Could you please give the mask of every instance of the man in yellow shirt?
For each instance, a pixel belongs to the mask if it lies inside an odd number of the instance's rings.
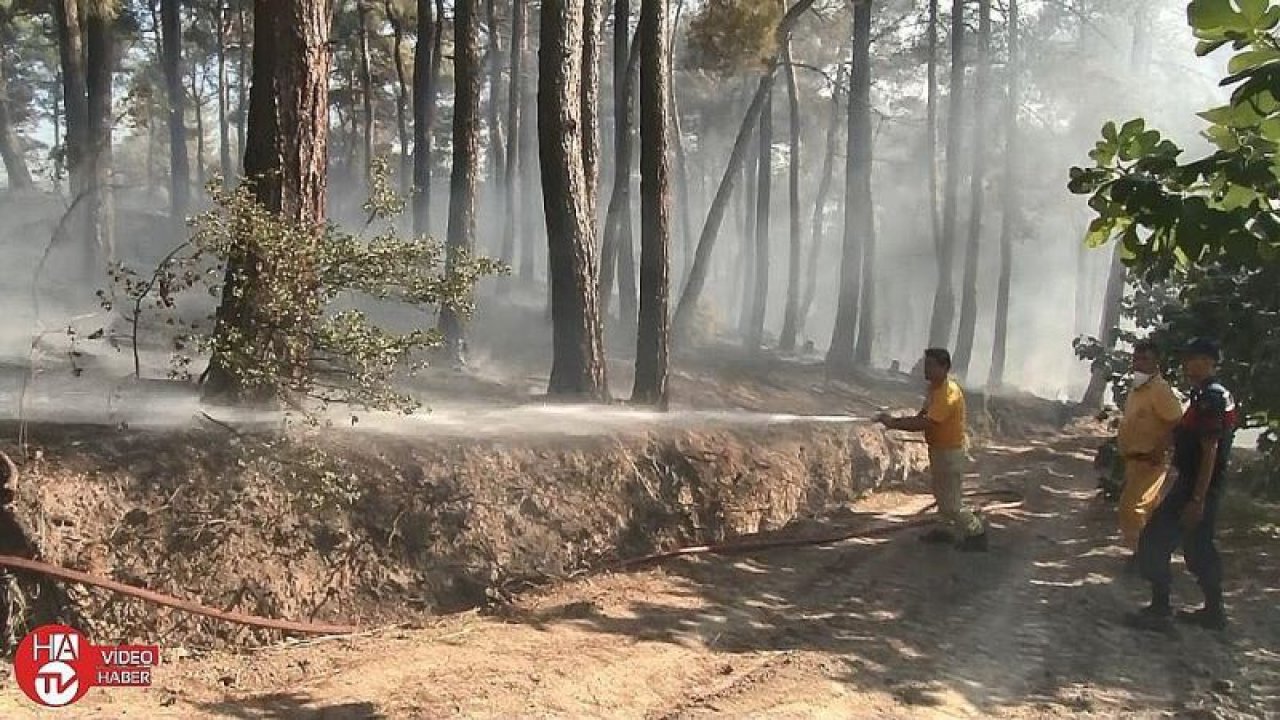
[[[1168,467],[1167,452],[1172,442],[1173,431],[1184,413],[1181,403],[1166,380],[1160,374],[1157,348],[1151,341],[1142,341],[1135,344],[1132,354],[1133,386],[1126,399],[1118,436],[1119,449],[1124,462],[1124,483],[1119,506],[1119,523],[1126,546],[1135,551],[1141,533],[1161,494]]]
[[[895,418],[884,414],[877,416],[876,420],[889,429],[924,433],[929,449],[932,489],[940,515],[952,530],[935,529],[921,538],[928,542],[957,542],[957,547],[964,551],[986,551],[988,547],[986,531],[981,519],[963,505],[962,486],[967,463],[966,410],[964,394],[958,383],[950,376],[951,358],[947,349],[932,348],[925,351],[923,367],[929,386],[925,407],[915,416]]]

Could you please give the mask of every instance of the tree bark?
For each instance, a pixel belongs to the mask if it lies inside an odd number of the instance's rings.
[[[596,285],[595,242],[595,211],[586,161],[589,127],[582,117],[585,96],[591,93],[583,86],[594,75],[584,67],[585,45],[589,32],[583,0],[544,0],[541,11],[538,87],[538,135],[545,216],[547,226],[553,333],[553,357],[549,394],[602,400],[608,395]]]
[[[671,66],[668,53],[667,0],[641,0],[637,40],[641,47],[640,120],[641,150],[641,230],[640,301],[635,373],[632,401],[666,408],[669,346],[669,319],[668,304],[670,257],[670,230],[669,151],[668,144],[670,97],[669,87]]]
[[[770,285],[770,235],[772,192],[772,170],[773,128],[772,91],[760,119],[757,192],[755,227],[755,248],[754,279],[750,306],[750,318],[744,344],[748,352],[757,352],[762,348],[764,328]]]
[[[326,214],[328,115],[328,80],[331,67],[330,30],[331,9],[328,0],[255,0],[253,78],[245,167],[256,198],[266,209],[314,232],[298,252],[306,278],[305,263],[313,261]],[[258,352],[283,353],[284,361],[299,375],[305,375],[309,348],[281,341],[268,318],[260,317],[254,298],[256,288],[280,281],[241,248],[228,258],[226,279],[215,325],[215,350],[207,376],[205,396],[213,399],[239,401],[262,401],[261,389],[250,386],[218,349],[231,333],[254,339],[249,346]],[[299,317],[310,319],[318,309],[314,305],[298,308]],[[299,295],[319,302],[312,288],[300,288]]]
[[[677,95],[675,88],[674,58],[677,38],[686,0],[678,0],[668,45],[668,70],[669,114],[671,121],[671,137],[675,147],[676,175],[675,179],[680,217],[680,244],[683,251],[682,276],[687,277],[693,263],[694,239],[692,220],[692,208],[696,206],[697,200],[691,193],[691,187],[689,182],[688,159],[684,143]]]
[[[929,334],[929,345],[934,346],[948,346],[953,333],[955,316],[955,298],[953,270],[957,240],[957,218],[964,122],[964,0],[953,0],[951,24],[951,55],[949,113],[941,245],[939,252],[938,275]]]
[[[454,36],[455,97],[453,114],[452,165],[447,242],[446,273],[452,275],[463,257],[473,253],[475,243],[477,178],[479,161],[481,62],[479,42],[478,0],[457,0],[455,4]],[[455,365],[465,362],[465,337],[462,317],[455,306],[445,304],[440,310],[440,329]]]
[[[64,156],[71,189],[73,214],[80,215],[85,205],[82,198],[86,185],[86,163],[89,132],[89,113],[83,25],[80,15],[78,0],[54,0],[52,6],[58,38],[61,78],[63,94],[63,106],[66,128]]]
[[[860,340],[857,325],[864,319],[870,322],[864,307],[868,299],[864,282],[867,277],[867,248],[873,245],[874,222],[870,183],[872,155],[870,113],[870,42],[871,0],[864,0],[855,6],[852,27],[852,61],[846,160],[846,210],[837,314],[826,362],[829,374],[846,375],[860,362],[854,340]]]
[[[504,174],[505,156],[505,148],[500,120],[499,98],[501,93],[501,38],[498,26],[495,0],[485,0],[486,23],[488,27],[486,60],[489,90],[487,105],[487,155],[489,162],[487,184],[491,198],[497,194]]]
[[[968,245],[965,258],[964,277],[958,338],[953,360],[955,372],[962,377],[968,374],[976,334],[978,273],[981,251],[982,217],[984,211],[986,163],[986,146],[977,139],[989,116],[990,72],[991,0],[979,0],[979,27],[978,62],[975,93],[975,130],[972,142],[971,209],[969,218]]]
[[[510,45],[510,71],[508,93],[506,152],[507,162],[504,167],[503,190],[501,198],[503,218],[502,240],[499,255],[500,260],[507,265],[514,263],[516,242],[516,213],[518,206],[517,188],[518,168],[520,161],[520,146],[523,133],[521,99],[524,82],[523,63],[526,45],[527,8],[524,2],[512,0],[512,31]]]
[[[714,248],[736,177],[741,170],[750,136],[764,106],[765,98],[772,86],[780,55],[775,53],[760,78],[758,86],[741,124],[727,165],[711,205],[699,239],[693,263],[676,309],[673,325],[674,334],[677,338],[687,332],[704,288]],[[787,11],[780,22],[776,36],[779,43],[785,43],[799,18],[813,5],[814,0],[797,0]]]
[[[419,237],[429,234],[430,204],[431,127],[434,114],[433,106],[435,97],[433,76],[436,63],[434,57],[435,52],[437,25],[433,20],[433,6],[431,0],[417,0],[417,41],[414,58],[414,90],[413,94],[414,132],[413,233]]]
[[[799,314],[797,334],[804,337],[814,298],[816,294],[819,260],[824,242],[826,209],[833,179],[834,161],[838,147],[838,136],[841,101],[840,85],[843,81],[845,64],[842,63],[832,95],[830,117],[827,130],[824,157],[812,220],[810,249],[807,261],[805,291]]]
[[[740,338],[746,339],[750,333],[751,316],[756,269],[756,260],[755,245],[757,230],[757,205],[759,198],[759,166],[760,156],[759,127],[751,136],[756,140],[744,167],[744,190],[742,194],[743,232],[740,239],[740,266],[742,270],[740,280],[738,311],[738,333]],[[772,105],[772,91],[766,95],[758,125],[763,123],[763,115],[769,112]]]
[[[994,391],[1004,387],[1007,352],[1011,277],[1013,268],[1013,236],[1017,232],[1019,200],[1019,176],[1017,164],[1020,152],[1019,143],[1018,113],[1020,98],[1019,75],[1022,61],[1019,52],[1019,17],[1017,0],[1008,0],[1008,31],[1007,93],[1004,105],[1004,121],[1006,136],[1002,190],[1002,210],[1000,243],[1001,263],[998,283],[992,359],[987,386]]]
[[[25,154],[20,139],[14,131],[6,76],[3,62],[0,62],[0,161],[3,162],[11,190],[26,190],[35,186],[25,158]]]
[[[87,98],[89,113],[88,136],[88,163],[91,169],[89,181],[90,196],[88,234],[90,248],[85,257],[92,263],[88,278],[97,279],[108,264],[115,260],[113,194],[110,183],[112,171],[112,129],[114,125],[112,110],[112,84],[115,61],[115,45],[112,25],[114,20],[113,9],[107,5],[89,7],[85,21],[85,35],[87,78]]]
[[[871,87],[871,29],[873,0],[864,0],[855,9],[854,53],[855,57],[851,89],[856,101],[856,114],[850,119],[856,130],[857,141],[850,153],[857,163],[856,192],[862,252],[861,298],[854,362],[863,367],[870,367],[876,332],[876,247],[875,208],[872,195],[872,179],[874,150],[870,93]]]
[[[939,0],[929,0],[927,82],[927,136],[926,149],[928,162],[930,229],[936,257],[940,268],[943,261],[941,244],[942,240],[938,203],[939,178],[938,167],[938,63],[938,40]]]
[[[621,236],[632,234],[631,180],[633,161],[633,114],[632,110],[633,84],[639,72],[639,41],[629,46],[630,0],[617,0],[614,7],[614,57],[613,78],[614,100],[614,178],[606,215],[601,260],[599,293],[602,318],[607,318],[615,277],[618,281],[621,315],[624,327],[629,327],[635,321],[628,322],[628,311],[634,309],[635,303],[627,301],[628,288],[624,272],[620,271],[620,247],[633,244]],[[634,281],[629,288],[634,292]]]
[[[1098,337],[1104,350],[1109,351],[1114,347],[1117,340],[1117,330],[1121,315],[1121,307],[1126,281],[1126,270],[1122,262],[1120,243],[1115,243],[1113,250],[1098,333]],[[1102,408],[1109,377],[1104,367],[1091,372],[1090,380],[1081,402],[1084,407],[1091,409]]]
[[[376,153],[375,146],[375,132],[376,128],[373,98],[373,82],[370,53],[369,34],[369,9],[368,0],[357,0],[357,12],[359,32],[359,51],[361,96],[363,119],[363,144],[362,151],[363,159],[363,176],[367,187],[371,187],[372,168]]]
[[[248,0],[237,0],[238,53],[236,129],[238,162],[242,174],[244,170],[244,157],[246,150],[246,126],[248,114],[248,86],[247,77],[252,72],[248,54],[250,45],[251,31],[245,10]]]
[[[405,66],[403,49],[404,39],[404,24],[392,0],[385,0],[384,9],[393,33],[393,43],[394,63],[397,81],[396,109],[397,131],[400,147],[399,185],[401,194],[408,195],[411,185],[411,135],[408,122],[409,104],[409,81],[408,72]]]
[[[779,347],[785,352],[794,352],[797,336],[801,278],[802,238],[800,210],[801,132],[799,93],[791,50],[789,41],[785,49],[785,61],[789,111],[789,193],[790,250],[788,262],[788,282],[783,324]]]
[[[163,69],[167,95],[170,156],[170,214],[175,223],[184,222],[189,207],[190,195],[190,165],[186,143],[185,110],[185,94],[181,61],[182,30],[181,25],[181,0],[160,0],[161,23],[162,27]]]
[[[205,162],[205,133],[203,109],[203,98],[200,93],[198,72],[198,68],[192,66],[190,76],[190,90],[195,118],[195,128],[196,150],[195,155],[197,168],[195,179],[198,187],[203,188],[207,177]]]
[[[229,118],[229,94],[226,51],[228,23],[226,0],[218,0],[217,17],[217,53],[219,138],[220,171],[224,185],[229,186],[232,177],[235,173],[231,157],[231,144]]]

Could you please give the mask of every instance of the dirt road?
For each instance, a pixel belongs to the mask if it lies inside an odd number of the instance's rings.
[[[525,595],[500,616],[465,615],[446,619],[427,629],[382,631],[365,637],[266,650],[246,655],[212,654],[165,664],[151,690],[95,690],[59,717],[231,718],[605,717],[630,718],[765,717],[769,718],[1096,717],[1269,717],[1280,711],[1280,600],[1275,537],[1228,530],[1224,538],[1234,624],[1223,637],[1186,627],[1170,637],[1144,635],[1118,625],[1120,614],[1143,600],[1143,585],[1120,577],[1111,510],[1093,499],[1087,442],[1064,438],[1046,438],[1023,445],[982,448],[974,487],[1013,488],[1025,494],[1024,507],[990,514],[993,548],[984,556],[919,544],[911,531],[882,540],[675,561],[656,569],[592,578]],[[830,521],[831,526],[858,526],[878,514],[903,515],[924,507],[924,496],[881,495]],[[38,717],[7,676],[0,691],[0,718]],[[1183,577],[1175,590],[1180,601],[1199,600],[1193,585]]]

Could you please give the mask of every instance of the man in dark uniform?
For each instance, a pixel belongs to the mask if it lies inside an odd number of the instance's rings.
[[[1196,611],[1179,613],[1179,619],[1213,630],[1225,629],[1226,617],[1223,599],[1221,562],[1214,543],[1215,524],[1226,469],[1238,419],[1236,405],[1230,393],[1215,377],[1221,353],[1218,344],[1206,338],[1196,338],[1186,346],[1183,356],[1183,372],[1191,387],[1188,407],[1174,431],[1174,478],[1167,494],[1158,506],[1140,536],[1137,557],[1142,576],[1152,584],[1152,599],[1150,605],[1128,617],[1130,623],[1143,629],[1164,630],[1169,628],[1172,615],[1170,600],[1171,573],[1170,565],[1173,552],[1181,545],[1188,568],[1195,576],[1204,595],[1204,607]]]

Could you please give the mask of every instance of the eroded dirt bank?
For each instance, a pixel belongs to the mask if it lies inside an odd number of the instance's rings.
[[[782,527],[799,519],[819,516],[879,488],[900,485],[924,464],[923,447],[862,426],[792,424],[567,438],[410,440],[330,431],[273,448],[220,429],[164,433],[82,427],[31,427],[32,457],[25,465],[12,513],[39,559],[220,607],[268,616],[374,625],[486,604],[534,582],[566,578],[589,567],[683,543],[713,541]],[[220,623],[73,586],[66,609],[94,638],[159,639],[172,647],[251,646],[280,639],[277,634]],[[36,596],[42,588],[23,581],[24,593]]]

